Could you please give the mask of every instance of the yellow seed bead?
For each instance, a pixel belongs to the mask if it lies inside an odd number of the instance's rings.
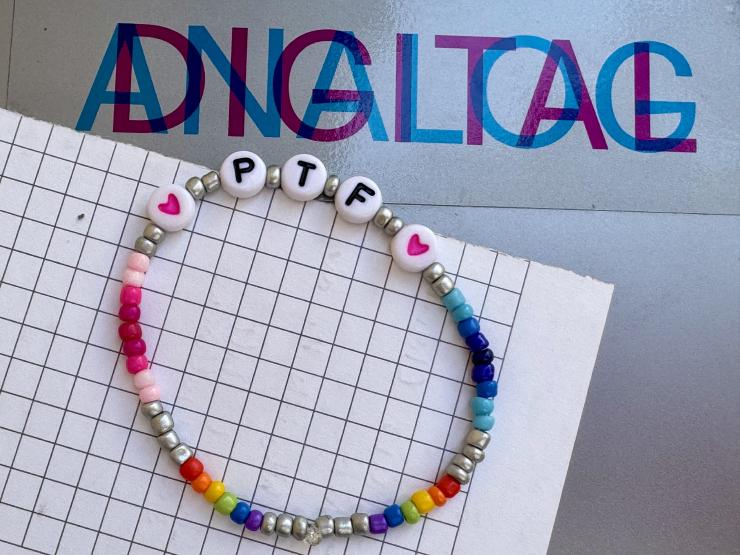
[[[224,494],[225,490],[225,486],[223,482],[219,481],[213,481],[205,492],[204,496],[207,501],[214,503]]]
[[[433,499],[427,490],[420,490],[411,495],[411,500],[421,514],[425,514],[433,510],[436,506]]]

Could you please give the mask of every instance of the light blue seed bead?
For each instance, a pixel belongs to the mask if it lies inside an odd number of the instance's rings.
[[[490,415],[493,411],[494,406],[492,401],[494,400],[480,397],[473,397],[471,400],[471,408],[474,415],[479,416],[483,416]]]
[[[494,425],[494,417],[490,415],[476,415],[473,420],[473,427],[478,430],[483,431],[488,431],[492,429]]]
[[[453,311],[457,308],[465,303],[465,298],[461,291],[457,288],[453,288],[449,293],[442,297],[442,301],[445,306],[449,311]]]
[[[456,323],[466,319],[470,318],[474,316],[474,311],[472,306],[466,303],[458,307],[452,312],[452,316]]]

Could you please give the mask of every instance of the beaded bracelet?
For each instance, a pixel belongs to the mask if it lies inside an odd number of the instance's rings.
[[[436,237],[429,228],[419,225],[406,225],[383,204],[380,188],[370,179],[358,175],[341,182],[337,176],[327,174],[324,164],[315,156],[302,154],[292,157],[282,166],[268,166],[253,152],[239,151],[226,158],[220,169],[188,180],[184,188],[174,185],[163,186],[154,191],[146,205],[150,220],[129,256],[122,280],[119,334],[128,372],[132,373],[134,386],[138,390],[142,413],[148,418],[160,444],[179,467],[180,475],[218,511],[249,530],[282,537],[290,536],[309,545],[316,545],[325,537],[331,535],[345,537],[354,534],[381,534],[404,523],[414,524],[425,514],[442,505],[460,491],[461,486],[469,482],[475,466],[484,459],[494,421],[491,414],[498,384],[494,379],[493,354],[470,305],[437,259]],[[220,188],[238,198],[253,197],[265,187],[273,189],[280,187],[289,198],[303,202],[322,196],[333,200],[339,216],[350,223],[363,224],[371,221],[391,237],[390,248],[393,260],[405,271],[420,272],[457,323],[457,328],[472,354],[472,379],[476,384],[477,395],[472,400],[473,426],[465,438],[465,445],[446,468],[443,476],[430,488],[417,491],[404,503],[390,505],[380,514],[355,513],[348,517],[320,516],[312,521],[305,517],[259,511],[227,490],[223,482],[211,478],[194,452],[176,433],[171,412],[165,411],[160,398],[160,390],[150,369],[139,320],[142,289],[151,258],[167,233],[184,229],[194,221],[197,201]]]

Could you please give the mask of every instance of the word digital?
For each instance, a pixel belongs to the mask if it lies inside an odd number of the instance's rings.
[[[160,133],[182,125],[186,134],[199,133],[199,109],[206,81],[205,58],[228,85],[228,136],[245,136],[245,113],[264,137],[279,137],[283,124],[299,137],[323,142],[342,141],[367,126],[373,141],[389,141],[388,123],[393,121],[395,142],[437,143],[483,145],[484,134],[506,145],[521,148],[541,148],[557,142],[576,125],[583,128],[592,149],[608,149],[606,135],[622,147],[639,152],[696,152],[696,139],[689,137],[695,122],[696,106],[694,102],[652,99],[653,94],[665,95],[667,91],[651,91],[651,59],[658,58],[671,68],[676,77],[691,77],[692,70],[685,56],[669,44],[649,40],[625,44],[612,52],[602,64],[592,92],[587,86],[574,49],[569,40],[552,40],[530,35],[498,37],[435,35],[434,49],[457,49],[467,56],[467,105],[459,108],[467,120],[465,129],[430,129],[417,126],[417,99],[423,95],[418,83],[418,34],[396,34],[395,111],[392,118],[379,106],[367,69],[373,63],[369,49],[353,33],[329,29],[308,31],[285,44],[283,28],[268,30],[266,101],[260,105],[248,86],[247,71],[248,28],[233,27],[229,54],[225,53],[204,26],[189,26],[187,36],[166,27],[148,24],[118,23],[104,53],[76,126],[80,130],[91,130],[101,105],[113,104],[113,131],[133,133]],[[536,50],[547,55],[520,130],[509,130],[494,117],[488,99],[488,79],[496,80],[494,65],[502,56],[515,56],[520,49]],[[183,101],[169,113],[163,114],[142,45],[142,39],[160,41],[174,48],[182,56],[185,87]],[[323,62],[316,70],[316,81],[303,115],[297,114],[290,92],[290,77],[299,55],[311,46],[323,43],[329,47]],[[633,67],[634,121],[619,122],[612,98],[617,71],[628,61]],[[651,132],[651,118],[669,114],[679,122],[669,136],[655,137]],[[344,57],[347,61],[355,88],[338,90],[331,86]],[[563,106],[546,105],[556,74],[561,73],[564,85]],[[317,126],[321,115],[334,112],[347,113],[347,123],[331,128]],[[131,106],[143,108],[146,119],[131,119]],[[139,90],[131,90],[134,76]],[[107,90],[112,80],[115,90]]]

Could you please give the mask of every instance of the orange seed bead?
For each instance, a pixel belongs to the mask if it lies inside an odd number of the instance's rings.
[[[445,504],[447,499],[442,491],[436,486],[431,486],[427,491],[433,500],[436,506],[441,506]]]
[[[210,485],[212,481],[210,475],[206,472],[201,472],[193,481],[192,479],[191,485],[194,490],[199,493],[203,493],[207,490]]]

